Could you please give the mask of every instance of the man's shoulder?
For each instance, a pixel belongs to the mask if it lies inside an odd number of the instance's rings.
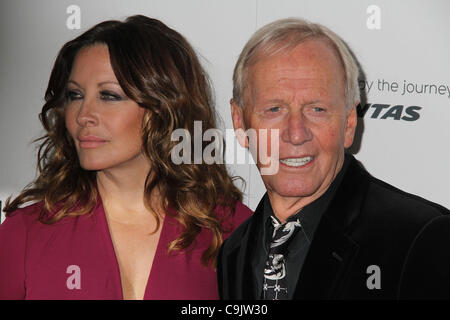
[[[430,219],[444,215],[450,215],[450,210],[439,204],[426,199],[418,195],[413,194],[400,189],[384,181],[371,176],[368,188],[366,198],[366,202],[370,204],[370,208],[377,211],[384,211],[394,215],[399,215],[409,219],[419,218]]]
[[[344,189],[349,194],[350,199],[357,194],[361,196],[367,209],[394,211],[423,212],[435,216],[450,213],[448,209],[441,205],[428,200],[418,195],[407,192],[389,183],[371,175],[363,166],[359,161],[352,157],[350,163],[349,170],[347,170],[345,181],[346,181]]]
[[[353,160],[351,165],[347,171],[336,200],[338,204],[337,209],[343,209],[349,220],[352,226],[352,230],[359,234],[362,229],[366,240],[373,238],[375,242],[394,241],[405,243],[409,243],[433,220],[443,216],[448,218],[450,211],[441,205],[428,200],[422,197],[405,191],[373,176],[359,164]],[[381,240],[379,235],[383,235]]]

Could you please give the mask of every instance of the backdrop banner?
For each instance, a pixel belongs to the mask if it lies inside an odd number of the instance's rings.
[[[219,126],[223,133],[229,153],[233,150],[235,157],[226,158],[231,174],[241,176],[246,182],[245,188],[239,184],[245,194],[244,202],[253,210],[266,190],[256,167],[245,150],[239,147],[233,134],[229,102],[232,94],[232,72],[238,56],[245,43],[258,28],[279,18],[300,17],[328,26],[345,40],[359,61],[363,72],[359,85],[366,95],[358,109],[359,120],[356,141],[350,150],[371,174],[399,188],[450,208],[450,58],[450,41],[448,40],[450,1],[444,0],[421,1],[351,0],[254,0],[250,1],[222,0],[136,0],[132,1],[108,0],[89,1],[45,0],[36,1],[16,0],[0,2],[0,101],[0,200],[4,206],[7,196],[15,195],[36,176],[37,145],[31,142],[43,134],[38,117],[44,101],[43,97],[54,60],[62,45],[101,21],[112,19],[122,20],[131,15],[140,14],[159,19],[185,36],[195,49],[211,78],[215,94],[216,107],[221,119]],[[244,161],[235,161],[236,157],[243,157]]]

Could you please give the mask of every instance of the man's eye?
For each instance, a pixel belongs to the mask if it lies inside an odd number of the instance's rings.
[[[275,107],[268,108],[266,111],[270,113],[274,113],[279,112],[281,108],[279,106],[275,106]]]
[[[68,90],[66,93],[66,98],[70,101],[72,101],[82,99],[82,95],[76,91],[72,90]]]
[[[313,111],[316,112],[325,112],[326,110],[324,108],[320,107],[313,107]]]
[[[102,100],[109,101],[118,101],[122,100],[122,97],[119,95],[115,93],[108,91],[101,91],[100,93],[100,97]]]

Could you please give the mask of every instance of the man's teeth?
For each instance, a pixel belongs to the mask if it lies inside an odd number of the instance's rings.
[[[297,167],[302,166],[310,162],[313,158],[314,157],[309,156],[308,157],[298,158],[291,158],[279,160],[283,163],[289,166]]]

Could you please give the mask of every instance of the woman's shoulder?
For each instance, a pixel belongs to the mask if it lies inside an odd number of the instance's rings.
[[[42,203],[36,203],[20,208],[8,214],[4,221],[0,226],[0,257],[7,257],[13,261],[19,261],[23,255],[26,245],[26,239],[32,224],[37,222],[39,213],[42,207]]]
[[[0,242],[4,241],[5,245],[12,246],[17,246],[24,245],[25,240],[32,230],[39,229],[39,215],[43,206],[43,202],[38,202],[17,209],[7,215],[5,219],[0,226]],[[0,251],[2,251],[1,247]]]
[[[240,224],[244,221],[248,219],[253,213],[253,211],[240,201],[236,201],[236,203],[234,219],[235,220]]]
[[[229,205],[225,206],[226,205],[219,205],[215,208],[215,212],[218,217],[223,219],[231,216],[234,219],[244,219],[244,220],[253,214],[253,211],[240,201],[236,200],[234,204],[234,211],[232,210],[231,209]]]
[[[67,219],[63,218],[49,224],[44,222],[50,221],[53,216],[58,213],[58,208],[62,207],[63,203],[58,203],[53,210],[49,212],[45,208],[44,201],[39,201],[19,208],[6,215],[5,219],[1,225],[4,229],[24,228],[29,232],[33,231],[39,232],[45,230],[50,226],[56,226],[65,224],[71,222],[71,219]]]
[[[14,216],[17,214],[21,213],[27,215],[32,215],[39,214],[44,205],[44,201],[38,201],[27,205],[23,207],[21,207],[12,212],[11,212],[10,216]]]
[[[15,225],[24,224],[22,225],[28,224],[34,221],[37,221],[40,213],[43,207],[43,201],[39,201],[17,209],[6,216],[5,221],[1,225],[7,225],[11,224]]]
[[[222,222],[222,225],[224,229],[225,233],[229,233],[233,231],[253,214],[253,211],[240,201],[236,201],[234,207],[234,212],[228,207],[220,206],[216,207],[216,213],[219,218]]]

